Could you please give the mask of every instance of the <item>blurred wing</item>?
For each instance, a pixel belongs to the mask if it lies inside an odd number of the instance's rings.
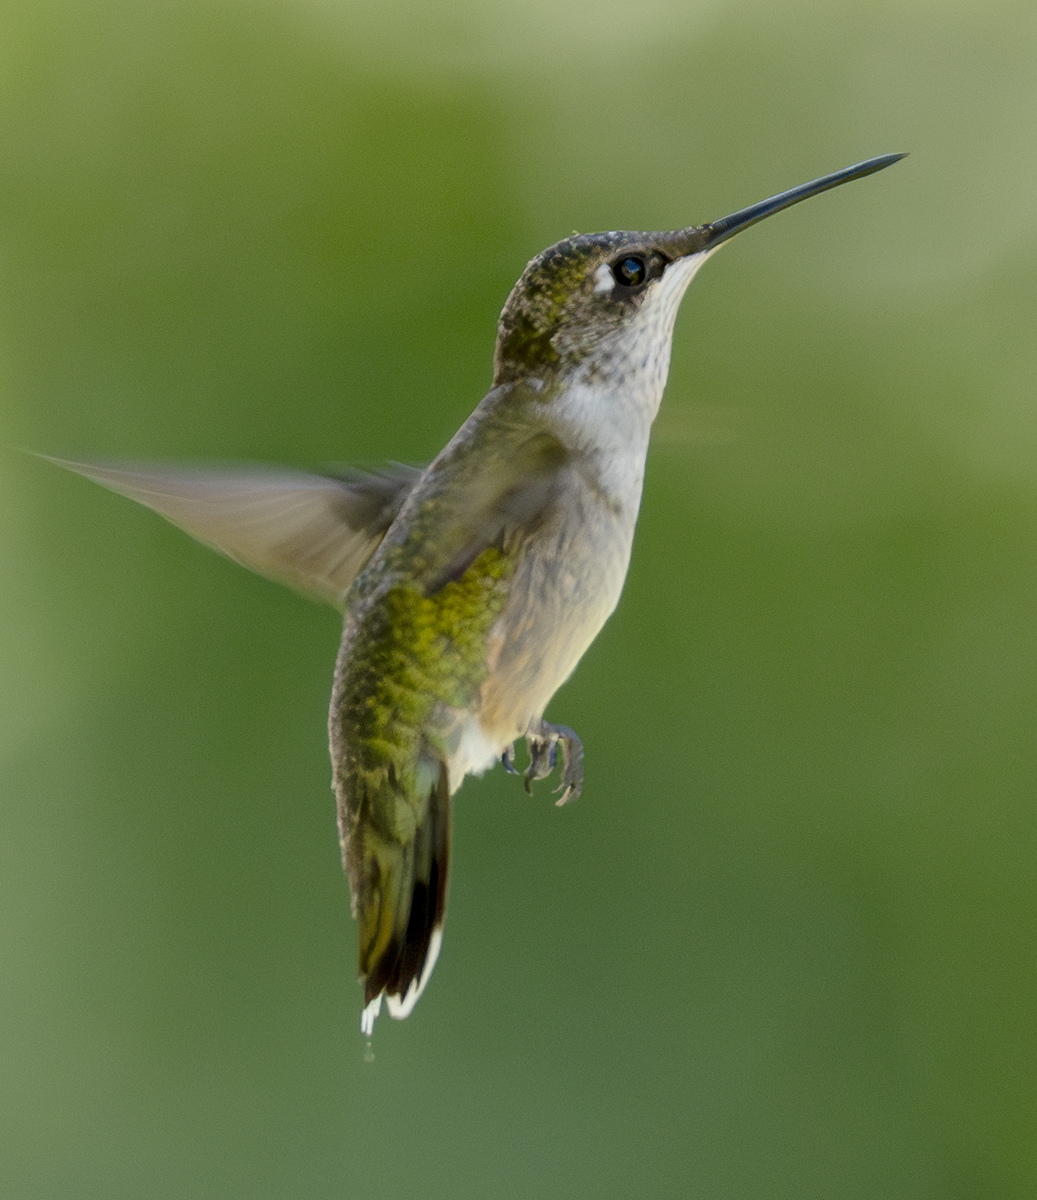
[[[357,471],[343,478],[308,474],[281,467],[251,466],[208,468],[179,467],[158,463],[108,465],[49,458],[51,462],[83,475],[108,488],[148,506],[196,538],[256,572],[303,593],[341,607],[351,583],[376,548],[421,472],[398,464],[380,473]]]

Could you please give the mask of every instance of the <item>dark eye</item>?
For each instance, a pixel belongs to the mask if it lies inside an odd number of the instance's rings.
[[[647,266],[643,258],[631,255],[620,259],[612,267],[613,275],[619,284],[626,287],[637,287],[644,283],[647,278],[648,272]]]

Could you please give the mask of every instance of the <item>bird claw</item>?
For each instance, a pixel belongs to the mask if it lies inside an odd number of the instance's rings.
[[[557,743],[549,739],[545,739],[538,736],[527,736],[527,744],[530,760],[525,772],[525,789],[528,795],[532,795],[532,784],[550,775],[554,769],[557,761]]]
[[[515,749],[514,742],[506,748],[501,756],[501,762],[506,772],[512,775],[520,775],[519,769],[515,766]]]
[[[530,760],[524,773],[526,794],[532,794],[532,784],[550,775],[557,765],[559,745],[562,752],[562,764],[561,781],[555,792],[561,794],[555,805],[560,806],[580,795],[583,784],[583,748],[581,740],[573,730],[565,726],[540,721],[536,728],[527,733],[526,738]],[[505,753],[505,767],[515,773],[514,762],[514,748],[510,747],[511,754]]]

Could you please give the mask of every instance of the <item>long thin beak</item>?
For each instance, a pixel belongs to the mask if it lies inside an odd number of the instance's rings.
[[[703,226],[695,226],[673,233],[671,245],[681,257],[713,249],[740,232],[774,214],[830,189],[874,173],[904,158],[906,154],[888,154],[864,161],[783,192]]]

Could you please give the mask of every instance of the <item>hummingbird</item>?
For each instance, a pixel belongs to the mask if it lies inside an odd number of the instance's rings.
[[[581,794],[584,746],[571,728],[544,720],[545,709],[615,609],[627,574],[651,429],[664,392],[677,307],[697,271],[719,246],[761,220],[829,189],[884,169],[905,155],[887,154],[836,171],[707,224],[660,232],[611,232],[569,236],[534,257],[514,286],[499,318],[491,389],[430,465],[326,475],[262,466],[204,468],[55,461],[153,509],[198,539],[255,571],[344,609],[344,631],[334,673],[328,729],[340,841],[358,933],[358,966],[365,993],[360,1027],[369,1038],[384,1000],[393,1018],[409,1016],[428,981],[440,949],[447,897],[453,797],[466,776],[500,764],[515,774],[515,743],[526,742],[525,788],[559,770],[559,806]]]

